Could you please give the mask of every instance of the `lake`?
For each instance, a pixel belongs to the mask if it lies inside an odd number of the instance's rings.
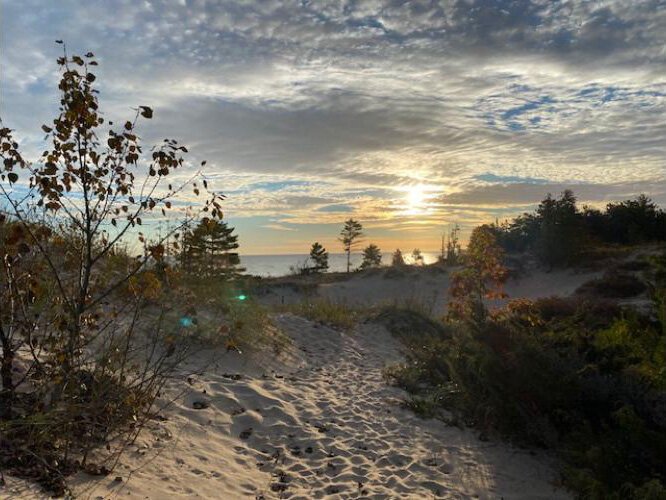
[[[302,266],[308,262],[308,254],[286,254],[284,255],[241,255],[241,266],[246,269],[245,273],[265,277],[274,277],[287,275],[291,274],[291,267]],[[346,271],[346,254],[335,254],[331,253],[329,256],[329,271],[334,272],[341,272]],[[355,269],[362,263],[362,254],[357,253],[351,255],[351,268]],[[437,259],[437,254],[433,252],[423,252],[424,259],[426,264],[434,263]],[[382,262],[385,266],[391,263],[392,253],[383,254]],[[411,257],[405,254],[405,259],[407,263],[411,263]]]

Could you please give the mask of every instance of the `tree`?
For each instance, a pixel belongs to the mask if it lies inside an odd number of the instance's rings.
[[[204,217],[193,230],[186,233],[184,237],[184,250],[183,255],[185,267],[207,277],[214,276],[228,279],[243,269],[238,268],[240,261],[239,254],[233,250],[239,249],[238,236],[233,234],[234,228],[221,221]]]
[[[424,257],[420,249],[416,248],[413,251],[411,256],[413,261],[414,265],[421,266],[419,265],[424,265]]]
[[[628,200],[618,203],[609,203],[606,208],[606,223],[605,240],[625,244],[633,244],[655,240],[666,240],[666,213],[658,209],[651,199],[644,195],[640,195],[634,200]]]
[[[394,253],[392,255],[392,266],[397,267],[404,266],[405,264],[404,258],[402,253],[400,249],[396,249]]]
[[[360,268],[364,269],[381,266],[382,256],[381,252],[378,246],[374,244],[369,244],[363,251],[363,259]]]
[[[343,247],[347,257],[347,273],[350,273],[351,259],[351,251],[360,242],[359,238],[363,235],[361,223],[351,218],[344,222],[344,226],[340,233],[339,241],[343,242]]]
[[[439,261],[448,265],[453,266],[457,264],[460,256],[461,248],[459,241],[460,226],[456,223],[453,228],[451,228],[445,241],[445,236],[442,234],[442,245],[441,254],[439,258]]]
[[[151,340],[137,349],[137,322],[147,301],[152,299],[160,285],[149,265],[164,255],[163,239],[149,246],[140,230],[143,218],[166,216],[174,198],[186,188],[192,188],[195,197],[208,190],[206,181],[197,186],[198,171],[183,184],[171,185],[165,179],[184,168],[187,149],[170,138],[144,154],[137,127],[140,119],[151,120],[154,111],[146,106],[138,106],[133,118],[116,127],[106,122],[100,110],[93,69],[97,64],[93,54],[69,57],[65,49],[58,61],[61,73],[59,115],[42,129],[51,143],[35,163],[24,159],[10,129],[0,125],[0,187],[3,209],[11,215],[14,236],[2,243],[3,270],[17,263],[22,269],[3,273],[0,279],[3,341],[8,338],[17,346],[21,337],[30,354],[26,371],[28,393],[20,394],[25,407],[19,415],[7,411],[8,417],[21,419],[15,427],[26,461],[53,478],[54,470],[72,470],[76,460],[83,465],[92,446],[101,442],[112,443],[113,432],[138,433],[165,379],[166,371],[182,358],[163,346],[159,319],[151,323]],[[183,206],[189,220],[204,211],[213,219],[221,217],[221,196],[211,193],[201,206]],[[124,255],[121,263],[116,258],[121,241],[131,235],[138,239],[139,256]],[[3,351],[2,370],[11,369],[13,347]],[[14,401],[18,393],[3,394],[5,401]],[[2,392],[15,391],[16,385],[9,382]],[[40,415],[37,421],[23,419],[22,415]],[[134,427],[118,430],[131,419]],[[123,289],[132,295],[121,301]],[[10,305],[17,314],[6,315]],[[44,403],[47,393],[51,404]]]
[[[493,228],[488,225],[483,225],[474,229],[471,235],[466,254],[466,264],[464,269],[453,274],[450,287],[449,316],[455,319],[462,319],[476,321],[481,321],[486,317],[487,311],[483,301],[487,299],[495,299],[507,296],[503,291],[503,285],[508,275],[508,271],[503,263],[504,253],[498,243]]]
[[[550,266],[568,265],[578,253],[580,245],[580,232],[581,226],[580,217],[576,205],[576,198],[571,190],[565,190],[557,201],[549,194],[540,204],[535,213],[539,222],[538,236],[536,248],[540,260]]]
[[[312,245],[309,256],[314,265],[311,269],[314,272],[320,272],[328,270],[328,260],[329,254],[323,246],[318,242],[314,242]]]

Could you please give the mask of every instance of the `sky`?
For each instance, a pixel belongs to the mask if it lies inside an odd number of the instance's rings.
[[[316,239],[334,252],[342,250],[336,238],[344,220],[353,216],[365,225],[365,241],[377,243],[384,250],[438,249],[442,232],[459,223],[465,235],[476,225],[530,211],[546,193],[572,188],[582,203],[597,206],[644,192],[666,207],[666,0],[562,1],[529,0],[359,1],[61,0],[0,0],[0,117],[16,134],[27,157],[37,157],[45,147],[41,124],[50,122],[58,108],[58,38],[66,41],[69,53],[94,52],[100,64],[97,73],[101,107],[108,119],[123,120],[133,117],[133,109],[142,104],[154,108],[154,119],[141,125],[139,132],[146,144],[159,143],[163,137],[177,138],[189,148],[192,166],[207,160],[205,174],[215,189],[227,195],[224,214],[239,234],[242,254],[305,253]]]

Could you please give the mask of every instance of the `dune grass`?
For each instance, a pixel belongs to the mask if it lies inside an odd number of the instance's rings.
[[[357,323],[360,320],[367,315],[367,310],[357,306],[351,305],[345,302],[324,298],[312,298],[293,304],[276,307],[279,312],[289,312],[293,314],[337,329],[348,330],[352,329]]]
[[[275,326],[270,317],[270,310],[258,303],[251,291],[254,284],[242,279],[230,281],[219,279],[210,279],[202,280],[192,275],[184,275],[180,277],[177,295],[180,306],[172,312],[172,322],[177,328],[182,318],[189,318],[192,322],[188,326],[194,338],[200,342],[212,346],[224,345],[228,349],[244,350],[245,349],[258,350],[269,348],[275,353],[281,352],[289,343],[289,339]]]

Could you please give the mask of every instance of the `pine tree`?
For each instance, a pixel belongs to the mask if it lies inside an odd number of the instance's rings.
[[[540,204],[536,212],[539,222],[539,230],[537,244],[537,253],[542,261],[551,267],[569,264],[578,252],[580,240],[580,215],[576,206],[576,199],[572,191],[566,189],[559,199],[555,199],[549,194]]]
[[[199,273],[203,276],[221,276],[227,278],[231,277],[243,269],[237,267],[240,263],[239,254],[233,250],[239,249],[238,236],[233,234],[234,228],[221,221],[205,218],[192,230],[183,236],[183,253],[182,258],[185,269]]]
[[[395,267],[403,266],[406,264],[405,263],[403,255],[400,249],[396,249],[392,256],[392,266],[397,266]]]
[[[343,243],[344,250],[347,255],[347,273],[350,273],[350,263],[351,251],[354,246],[360,242],[358,239],[363,235],[361,223],[351,218],[344,222],[344,226],[340,233],[339,241]]]
[[[361,269],[365,269],[373,267],[378,267],[381,265],[382,257],[381,250],[374,244],[369,244],[363,251],[363,260],[360,267]]]
[[[323,246],[318,242],[312,244],[310,252],[310,259],[314,262],[314,266],[311,269],[312,272],[320,272],[328,270],[328,258],[329,254]]]

